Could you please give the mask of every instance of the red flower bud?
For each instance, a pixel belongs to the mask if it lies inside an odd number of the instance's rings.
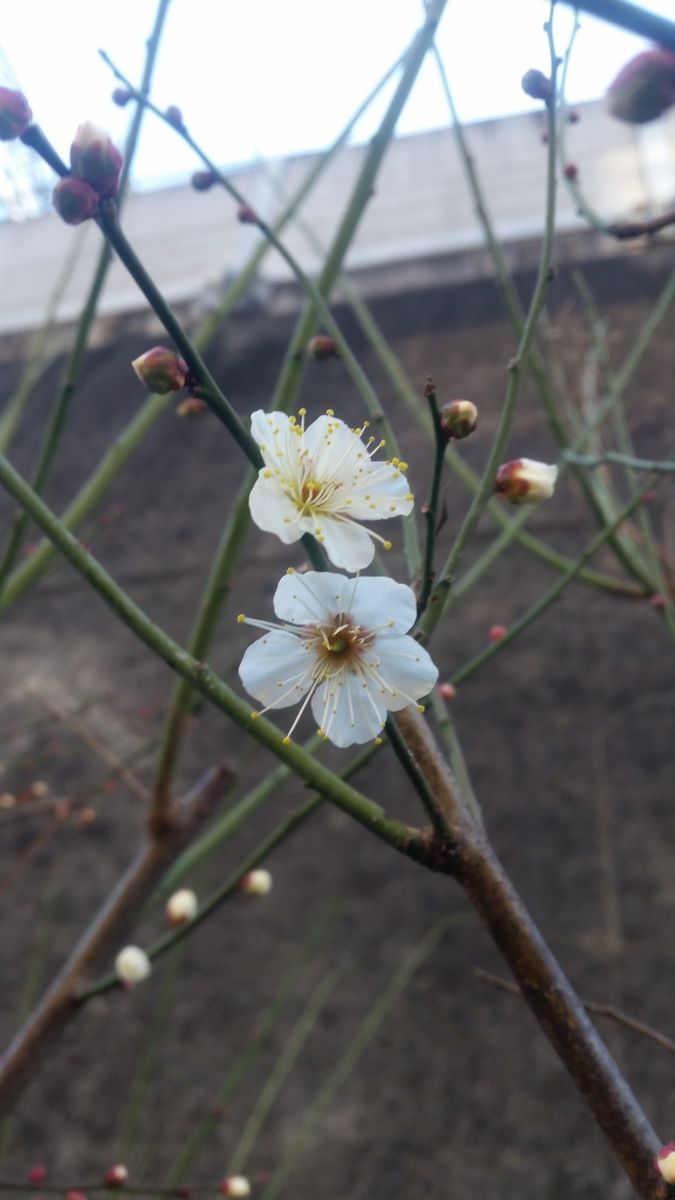
[[[184,360],[171,349],[161,346],[156,346],[132,361],[132,366],[139,379],[143,382],[150,392],[163,395],[183,389],[186,385],[188,374],[188,369]]]
[[[319,361],[325,360],[329,358],[338,356],[335,344],[333,340],[330,336],[323,334],[317,334],[308,341],[306,348],[308,355]]]
[[[71,147],[70,158],[72,173],[86,182],[102,198],[109,198],[117,193],[123,161],[122,155],[105,132],[88,121],[78,127]]]
[[[563,171],[565,179],[571,181],[575,181],[578,177],[579,172],[576,164],[570,162],[565,164]]]
[[[74,176],[67,176],[59,181],[54,189],[52,198],[56,210],[65,222],[76,226],[97,214],[100,196],[83,180]]]
[[[437,690],[439,695],[444,701],[448,702],[452,700],[456,697],[456,688],[451,684],[447,682],[438,683]]]
[[[192,176],[191,181],[192,188],[200,192],[209,190],[217,181],[216,176],[213,171],[210,170],[196,171]]]
[[[441,407],[439,415],[441,428],[445,436],[449,440],[453,438],[460,440],[472,433],[477,428],[478,418],[478,411],[476,406],[468,400],[456,400],[445,404]]]
[[[117,1188],[124,1186],[128,1179],[128,1171],[125,1165],[121,1164],[115,1164],[107,1169],[104,1175],[104,1182],[108,1187]]]
[[[249,205],[240,205],[237,212],[237,218],[240,223],[245,224],[259,224],[258,218],[254,210]]]
[[[521,86],[526,95],[536,100],[548,101],[551,97],[551,84],[550,79],[539,70],[535,69],[530,69],[523,76],[521,80]]]
[[[656,119],[675,103],[675,53],[665,49],[656,48],[639,53],[623,67],[608,89],[607,98],[610,113],[615,117],[626,122],[640,124]]]
[[[45,1167],[41,1165],[35,1165],[29,1169],[26,1176],[27,1180],[30,1184],[38,1185],[44,1182],[47,1176],[47,1172]]]
[[[22,135],[32,122],[33,115],[25,96],[19,91],[0,86],[0,140],[4,141],[13,139]]]
[[[488,631],[488,641],[493,642],[497,642],[502,640],[506,636],[507,630],[505,626],[500,624],[493,624]]]

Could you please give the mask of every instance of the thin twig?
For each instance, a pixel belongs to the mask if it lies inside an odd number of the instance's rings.
[[[612,1005],[582,1000],[585,1010],[591,1014],[604,1017],[654,1043],[671,1054],[675,1054],[675,1041],[648,1025],[626,1014]],[[523,996],[519,988],[513,983],[480,968],[474,968],[473,974],[480,981],[509,994],[517,997],[522,1000]]]

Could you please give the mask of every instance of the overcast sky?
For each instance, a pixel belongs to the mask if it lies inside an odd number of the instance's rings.
[[[420,0],[265,0],[172,0],[152,92],[158,105],[179,104],[190,130],[222,165],[323,147],[334,138],[363,97],[408,43],[422,19]],[[156,0],[57,0],[27,0],[3,6],[0,77],[26,92],[37,119],[64,156],[76,125],[88,117],[121,139],[129,115],[111,104],[112,77],[96,53],[103,46],[127,74],[137,79],[142,68],[144,43],[154,20]],[[523,72],[532,65],[547,70],[547,47],[542,28],[548,7],[544,0],[449,0],[437,37],[462,119],[472,121],[519,111],[531,106],[518,85]],[[600,96],[627,57],[645,46],[639,40],[584,15],[570,79],[569,98],[575,101]],[[191,154],[170,131],[149,117],[136,163],[136,180],[147,187],[189,173],[195,165]],[[431,60],[424,67],[399,126],[401,134],[444,125],[448,116]],[[384,98],[362,121],[355,135],[359,141],[369,136],[384,106]],[[570,27],[571,13],[561,3],[557,20],[561,50]],[[651,0],[645,7],[672,16],[674,0]]]

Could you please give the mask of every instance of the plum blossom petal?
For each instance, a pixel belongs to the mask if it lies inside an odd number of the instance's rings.
[[[240,677],[245,688],[263,704],[275,708],[285,707],[298,703],[309,689],[312,682],[311,668],[313,663],[311,652],[304,641],[288,631],[272,629],[247,648],[239,668]],[[279,678],[283,673],[283,683]]]
[[[347,570],[358,571],[373,561],[375,540],[388,549],[392,543],[357,523],[364,520],[381,520],[411,513],[414,501],[405,473],[407,465],[396,458],[373,461],[373,455],[385,445],[373,437],[363,440],[368,422],[353,430],[329,411],[305,428],[305,410],[300,410],[300,420],[280,412],[265,413],[258,409],[251,417],[251,433],[260,449],[264,463],[250,497],[251,516],[261,529],[276,534],[288,545],[309,531],[324,545],[331,561]]]
[[[328,739],[341,748],[374,740],[383,728],[386,718],[386,707],[373,697],[367,683],[358,675],[348,675],[342,680],[336,675],[316,689],[311,704],[313,716]]]
[[[323,735],[341,747],[365,742],[379,735],[389,711],[396,711],[419,700],[433,688],[439,674],[426,650],[406,632],[416,620],[416,601],[411,589],[386,577],[348,577],[334,573],[308,572],[301,574],[291,571],[281,579],[274,596],[274,610],[284,625],[250,619],[241,614],[239,620],[264,629],[266,634],[246,650],[239,672],[245,688],[268,710],[303,701],[287,737],[291,734],[308,703]]]

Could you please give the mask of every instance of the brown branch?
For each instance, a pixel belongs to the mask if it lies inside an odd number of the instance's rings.
[[[592,1024],[584,1008],[511,884],[500,863],[480,832],[457,840],[450,871],[463,887],[512,971],[521,993],[585,1100],[627,1175],[643,1200],[665,1200],[669,1193],[665,1183],[654,1171],[653,1161],[661,1143],[607,1048]]]
[[[675,1054],[675,1042],[664,1034],[650,1026],[626,1014],[612,1005],[589,1001],[582,1001],[585,1010],[591,1014],[604,1017],[652,1042],[670,1053]],[[523,999],[522,994],[515,984],[480,968],[475,968],[473,974],[480,981],[508,994]]]
[[[605,231],[609,235],[619,240],[626,240],[643,236],[650,236],[662,230],[675,224],[675,209],[671,209],[657,217],[640,222],[615,222],[607,225]]]
[[[57,1034],[69,1023],[81,1006],[76,996],[115,946],[119,945],[132,925],[140,907],[150,893],[168,865],[173,861],[210,814],[215,804],[232,781],[231,771],[223,767],[211,769],[175,807],[173,820],[143,848],[122,877],[82,937],[49,990],[17,1035],[4,1056],[0,1070],[0,1117],[6,1115]]]

